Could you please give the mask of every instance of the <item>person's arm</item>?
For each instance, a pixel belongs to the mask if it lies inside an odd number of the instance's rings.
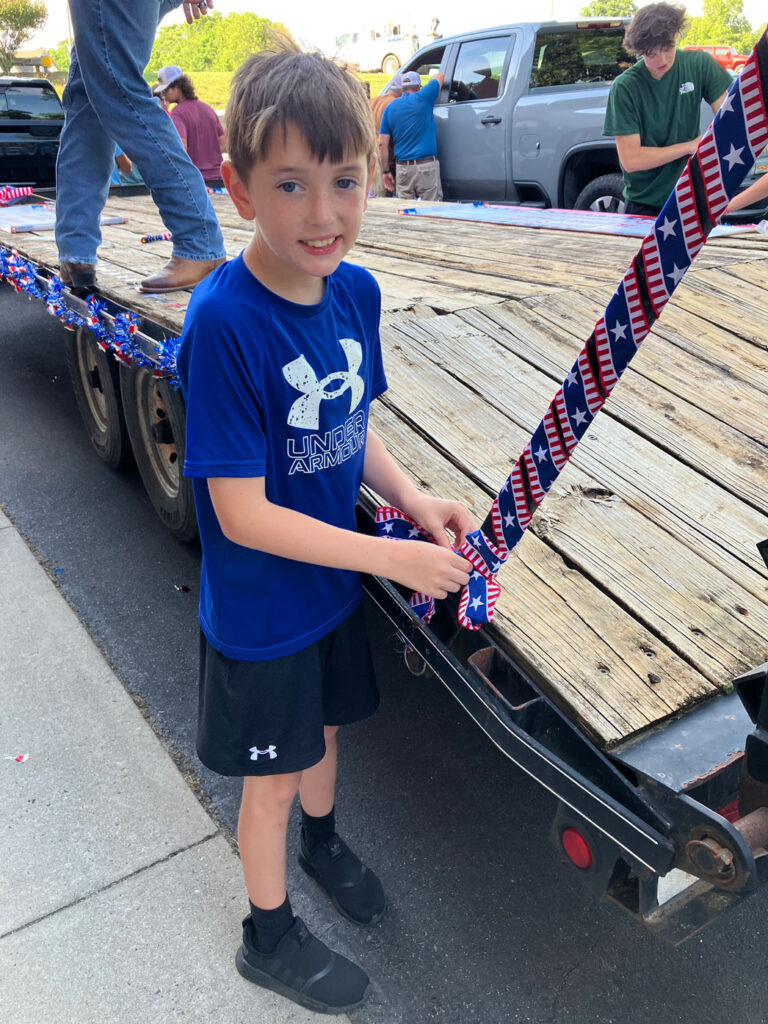
[[[170,116],[176,128],[185,151],[188,149],[187,142],[186,126],[182,118],[178,114],[176,110],[170,112]]]
[[[119,171],[126,175],[131,175],[132,165],[131,161],[124,152],[115,155],[115,162]]]
[[[291,509],[274,504],[266,498],[264,477],[229,478],[221,477],[208,479],[208,486],[214,510],[224,535],[234,543],[282,557],[313,564],[380,575],[420,592],[439,599],[457,590],[469,580],[471,564],[446,547],[423,543],[399,543],[339,528]]]
[[[642,146],[640,134],[616,136],[617,151],[622,168],[629,173],[657,168],[680,158],[692,155],[695,151],[700,140],[700,136],[689,141],[661,147]]]
[[[388,191],[394,191],[394,167],[390,166],[390,142],[391,136],[388,134],[379,134],[378,139],[378,154],[385,187]]]
[[[448,548],[460,545],[468,533],[476,529],[476,524],[468,511],[461,502],[436,498],[417,488],[410,479],[399,467],[379,437],[369,428],[367,434],[363,479],[364,483],[369,486],[388,503],[406,513],[422,527],[433,535],[438,545]],[[453,539],[445,531],[450,529]]]
[[[726,97],[728,90],[725,90],[716,100],[711,103],[711,107],[715,115],[719,110]]]
[[[726,213],[731,213],[756,203],[768,197],[768,173],[766,173],[754,183],[731,200],[727,208]]]

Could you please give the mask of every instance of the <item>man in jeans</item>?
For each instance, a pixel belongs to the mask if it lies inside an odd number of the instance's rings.
[[[66,116],[57,163],[56,235],[63,282],[84,293],[94,288],[98,246],[101,241],[100,216],[108,194],[116,141],[140,170],[167,227],[173,234],[173,257],[159,273],[139,283],[143,292],[161,292],[193,287],[225,259],[222,235],[202,178],[185,151],[174,124],[152,96],[142,74],[149,60],[159,20],[183,0],[69,0],[74,36],[69,74],[62,100]],[[212,0],[182,3],[189,24],[213,7]]]
[[[378,140],[378,149],[385,188],[395,191],[397,197],[403,199],[419,198],[431,201],[442,201],[442,192],[433,109],[444,81],[444,75],[438,72],[422,89],[420,77],[414,70],[402,74],[403,96],[389,104],[383,113]],[[389,165],[389,151],[390,135],[393,141],[396,167],[396,183]]]

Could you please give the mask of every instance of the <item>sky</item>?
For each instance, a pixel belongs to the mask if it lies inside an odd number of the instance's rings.
[[[366,27],[379,27],[381,23],[381,4],[371,4],[372,16],[361,14],[360,0],[261,0],[214,0],[216,9],[224,15],[252,11],[273,21],[282,21],[302,44],[316,46],[332,54],[336,35]],[[421,0],[422,22],[415,25],[416,33],[425,32],[432,16],[440,19],[440,32],[445,36],[492,26],[530,20],[569,20],[577,16],[587,0],[540,0],[535,9],[521,0],[485,0],[480,18],[465,0]],[[69,36],[65,0],[47,0],[49,14],[46,26],[27,46],[31,48],[53,46]],[[400,21],[404,31],[413,30],[415,5],[392,0],[391,6],[386,6],[386,18],[391,22]],[[744,0],[744,13],[755,29],[765,20],[764,0]],[[689,14],[695,16],[701,14],[702,0],[692,0],[686,5]],[[184,22],[180,8],[167,16],[162,25]]]

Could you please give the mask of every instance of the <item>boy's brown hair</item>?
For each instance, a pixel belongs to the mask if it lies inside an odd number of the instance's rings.
[[[623,45],[627,52],[641,55],[668,48],[675,44],[688,19],[683,5],[659,2],[642,7],[633,17],[625,32]]]
[[[242,181],[247,181],[254,163],[266,158],[276,130],[282,130],[284,138],[290,124],[296,125],[304,135],[311,153],[319,161],[329,160],[335,163],[362,154],[371,162],[375,153],[376,141],[371,113],[362,85],[339,65],[317,53],[263,51],[248,58],[234,75],[226,111],[226,124],[229,158]]]

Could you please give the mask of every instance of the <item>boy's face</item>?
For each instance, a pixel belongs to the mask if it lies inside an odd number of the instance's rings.
[[[654,79],[659,80],[665,75],[673,65],[675,60],[677,47],[676,42],[673,42],[667,46],[652,50],[647,53],[642,54],[642,58],[648,71]]]
[[[344,159],[341,163],[319,162],[311,153],[302,131],[291,123],[284,139],[280,130],[275,133],[266,159],[255,164],[247,182],[243,182],[229,162],[223,165],[222,173],[229,192],[241,216],[255,222],[255,233],[244,254],[246,264],[265,286],[280,296],[301,304],[312,304],[320,301],[324,292],[324,279],[335,270],[356,240],[366,204],[372,169],[364,155]]]

